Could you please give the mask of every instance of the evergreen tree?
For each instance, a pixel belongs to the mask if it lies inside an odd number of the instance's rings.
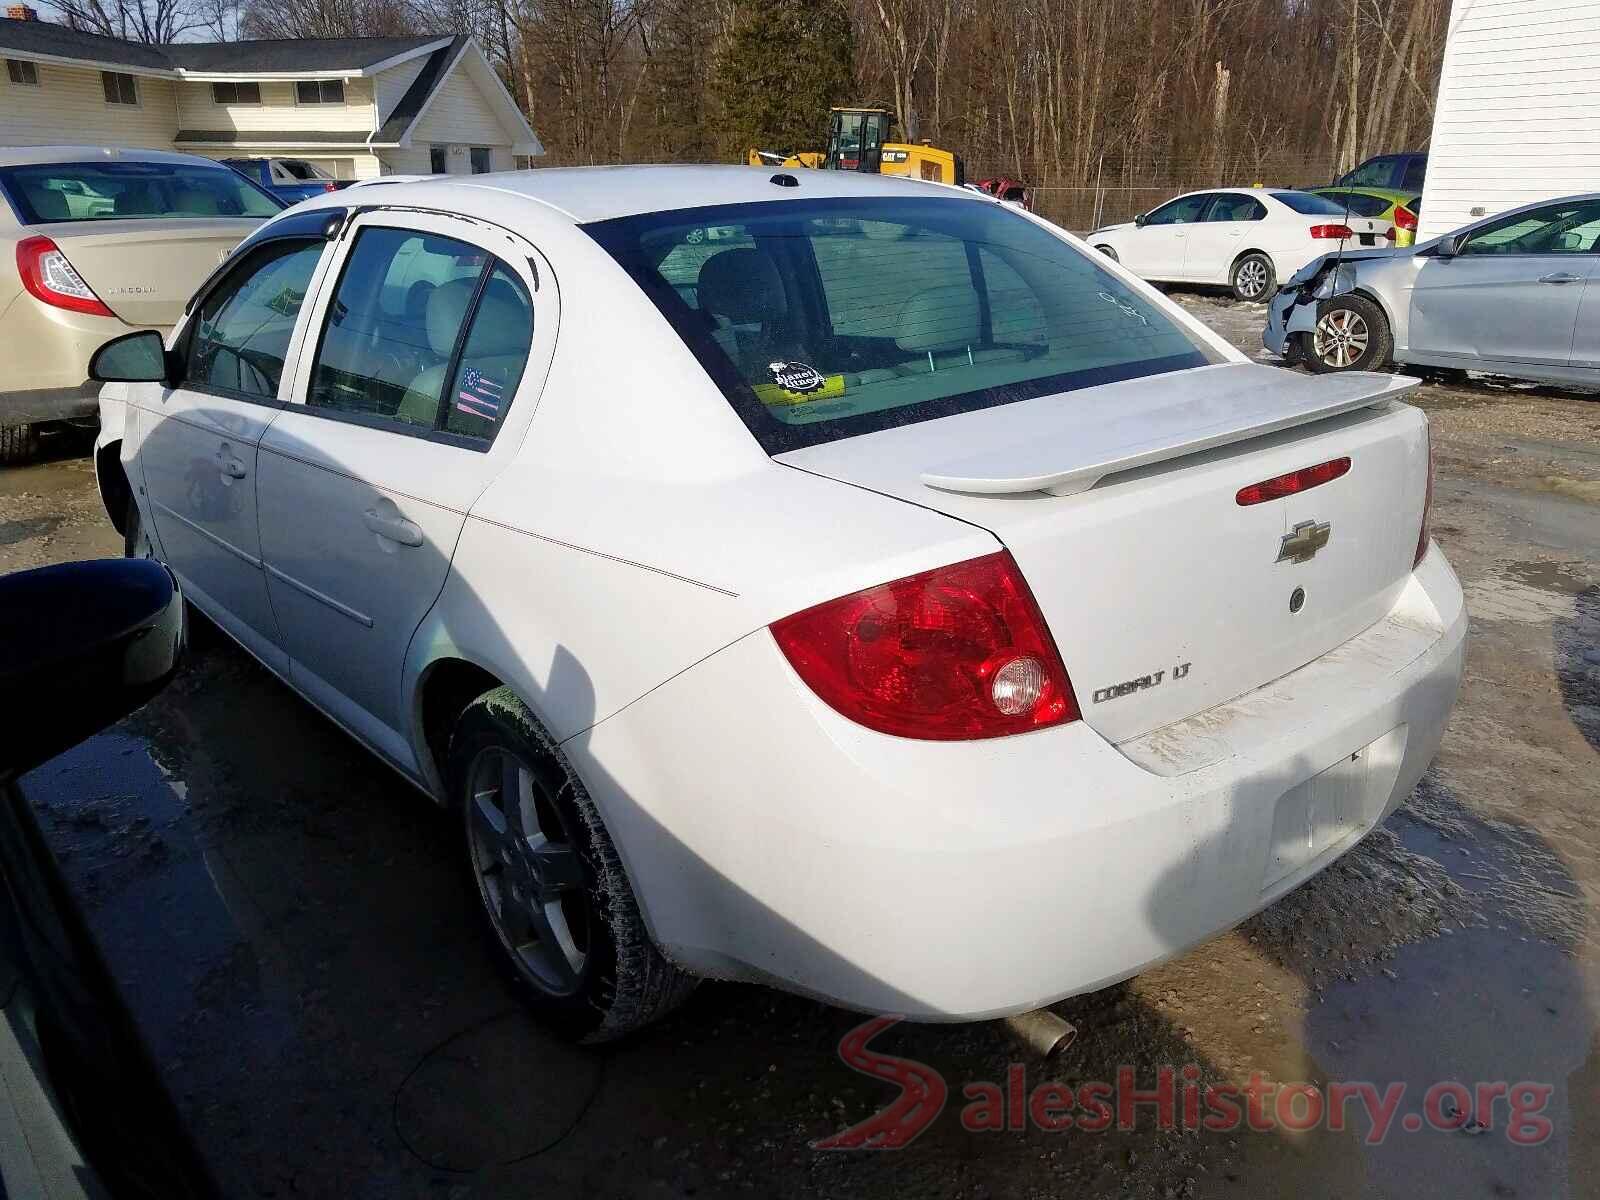
[[[823,149],[829,106],[848,102],[852,86],[853,36],[849,12],[844,0],[772,0],[747,7],[739,14],[713,68],[713,91],[720,113],[723,156],[741,159],[749,147],[789,151]]]

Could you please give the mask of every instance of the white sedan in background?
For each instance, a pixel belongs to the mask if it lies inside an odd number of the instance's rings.
[[[126,425],[100,457],[102,486],[130,553],[162,558],[203,613],[405,778],[456,814],[456,853],[498,960],[535,1010],[575,1038],[612,1039],[668,1011],[700,976],[765,982],[855,1009],[950,1021],[1015,1013],[1114,982],[1236,923],[1333,862],[1403,800],[1433,758],[1460,679],[1466,618],[1457,579],[1430,539],[1427,419],[1401,400],[1416,381],[1362,374],[1310,377],[1251,362],[1170,301],[1044,221],[950,187],[872,175],[737,167],[555,169],[350,189],[304,202],[258,230],[201,291],[166,346],[151,332],[109,343],[92,369],[126,398]]]
[[[1226,284],[1240,301],[1266,301],[1280,280],[1287,280],[1313,260],[1338,249],[1383,246],[1387,222],[1355,215],[1330,199],[1306,192],[1283,189],[1222,189],[1184,194],[1129,222],[1093,231],[1085,240],[1144,279],[1155,281]]]

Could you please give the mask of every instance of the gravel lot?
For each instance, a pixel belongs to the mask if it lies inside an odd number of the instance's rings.
[[[1088,1189],[1134,1195],[1591,1196],[1600,1188],[1600,1068],[1593,1007],[1600,970],[1595,915],[1600,874],[1600,398],[1482,381],[1422,388],[1439,462],[1434,531],[1462,578],[1473,618],[1465,688],[1437,763],[1408,805],[1343,861],[1256,919],[1115,991],[1058,1005],[1083,1034],[1054,1066],[1026,1062],[993,1026],[895,1027],[873,1046],[932,1065],[950,1085],[944,1114],[911,1148],[895,1153],[819,1153],[809,1143],[873,1113],[893,1090],[842,1065],[835,1047],[860,1017],[748,986],[707,985],[659,1032],[597,1053],[552,1043],[511,1004],[485,963],[451,859],[452,828],[422,800],[239,652],[213,636],[164,695],[120,725],[27,777],[24,785],[206,1155],[238,1196],[798,1195],[1049,1196]],[[1161,1064],[1194,1065],[1202,1082],[1405,1082],[1404,1112],[1420,1111],[1423,1088],[1439,1080],[1547,1083],[1550,1137],[1531,1147],[1506,1137],[1503,1104],[1488,1132],[1395,1129],[1373,1145],[1364,1119],[1301,1133],[1160,1131],[1147,1110],[1127,1132],[963,1131],[964,1085],[1005,1079],[1010,1063],[1023,1063],[1027,1082],[1113,1080],[1124,1064],[1149,1089]],[[0,571],[122,550],[100,507],[82,443],[59,442],[41,464],[0,473]],[[1176,299],[1253,354],[1264,309],[1185,292]]]

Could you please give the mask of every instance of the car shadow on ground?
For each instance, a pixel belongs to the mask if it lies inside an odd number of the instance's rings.
[[[1574,597],[1572,614],[1554,621],[1553,648],[1556,673],[1565,707],[1574,725],[1596,751],[1600,753],[1600,586],[1590,586]]]

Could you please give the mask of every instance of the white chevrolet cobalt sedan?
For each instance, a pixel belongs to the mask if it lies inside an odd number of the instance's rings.
[[[1033,216],[956,188],[849,173],[668,167],[560,170],[403,183],[316,198],[263,225],[202,288],[166,344],[144,332],[107,344],[93,365],[119,418],[102,433],[99,482],[130,553],[161,558],[202,613],[416,787],[457,812],[461,858],[496,954],[532,1006],[572,1036],[602,1041],[658,1018],[700,977],[759,981],[857,1009],[958,1021],[1023,1011],[1122,979],[1236,923],[1328,866],[1404,800],[1433,758],[1458,687],[1466,622],[1458,581],[1429,538],[1430,438],[1405,379],[1359,374],[1311,378],[1252,363],[1115,263]]]

